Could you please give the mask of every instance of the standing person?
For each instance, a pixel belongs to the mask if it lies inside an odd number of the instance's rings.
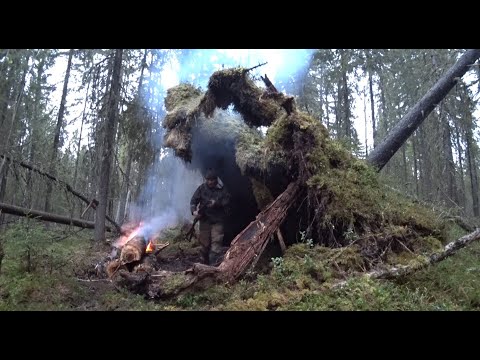
[[[230,201],[230,195],[224,186],[219,183],[217,174],[213,169],[209,169],[205,176],[205,182],[198,187],[191,198],[190,206],[192,215],[199,219],[200,227],[199,241],[201,246],[201,254],[204,263],[208,265],[216,265],[219,260],[222,253],[224,233],[224,224]]]

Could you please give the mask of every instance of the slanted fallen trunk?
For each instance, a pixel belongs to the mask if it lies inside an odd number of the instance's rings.
[[[6,161],[14,163],[19,165],[26,169],[37,173],[51,180],[63,185],[67,191],[71,193],[87,204],[95,209],[98,204],[98,200],[96,205],[93,200],[90,200],[80,193],[74,189],[69,184],[64,181],[59,179],[54,176],[39,169],[31,165],[24,162],[12,159],[7,156],[0,154],[0,158],[4,158]],[[121,228],[110,216],[106,215],[106,219],[115,227],[118,232],[121,232]],[[110,229],[106,231],[111,231]]]
[[[246,269],[253,260],[259,258],[271,238],[277,231],[287,215],[287,212],[291,205],[295,203],[300,190],[300,185],[298,181],[290,184],[284,192],[280,196],[258,215],[256,219],[252,222],[232,241],[230,249],[226,253],[224,261],[218,267],[223,274],[221,275],[227,280],[236,280]]]
[[[33,210],[3,203],[0,203],[0,212],[13,215],[35,218],[35,219],[67,225],[77,226],[77,227],[93,229],[96,223],[85,220],[73,218],[68,217],[44,212],[43,211]],[[112,228],[106,226],[106,231],[113,232]]]
[[[444,98],[460,79],[480,57],[480,49],[469,49],[435,84],[413,107],[395,126],[387,135],[383,141],[371,152],[367,159],[369,163],[375,167],[380,171],[403,144],[420,125],[431,112]]]

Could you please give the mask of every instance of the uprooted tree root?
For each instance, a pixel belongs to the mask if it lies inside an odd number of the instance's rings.
[[[344,146],[330,138],[327,130],[320,121],[296,109],[294,99],[269,89],[264,90],[256,86],[246,69],[236,68],[214,72],[211,77],[206,93],[187,84],[182,84],[168,90],[165,102],[168,112],[162,125],[166,128],[165,145],[172,148],[177,156],[188,162],[192,159],[192,137],[203,132],[202,141],[206,142],[227,132],[234,142],[236,166],[250,179],[260,213],[233,241],[222,263],[217,267],[196,264],[184,272],[163,271],[150,274],[135,274],[119,271],[116,277],[118,283],[154,298],[175,295],[182,291],[214,282],[231,282],[237,280],[259,256],[282,226],[287,244],[295,243],[295,237],[300,233],[315,244],[335,248],[356,245],[362,257],[365,271],[373,271],[378,264],[402,254],[419,254],[436,251],[446,238],[444,226],[432,210],[413,202],[390,190],[379,181],[376,171],[365,162],[354,157]],[[216,109],[225,109],[231,105],[243,117],[244,123],[233,125],[224,120],[220,121]],[[266,136],[255,130],[259,126],[269,126]]]

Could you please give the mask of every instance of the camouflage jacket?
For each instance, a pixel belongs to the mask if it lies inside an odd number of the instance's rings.
[[[230,201],[230,195],[224,186],[218,184],[212,189],[209,188],[205,182],[199,186],[193,195],[190,202],[192,215],[197,208],[197,204],[200,208],[207,204],[212,200],[215,200],[215,204],[211,207],[204,207],[203,211],[199,213],[203,215],[200,220],[206,221],[212,224],[222,222],[224,221],[227,214]]]

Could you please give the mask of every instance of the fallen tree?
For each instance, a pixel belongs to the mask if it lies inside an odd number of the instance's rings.
[[[52,175],[47,173],[44,171],[24,162],[15,160],[0,153],[0,157],[6,161],[14,163],[19,165],[26,169],[37,173],[47,178],[52,181],[56,182],[64,186],[66,190],[72,194],[77,197],[89,206],[95,209],[96,206],[94,201],[90,200],[79,192],[72,188],[73,187],[64,181],[59,179]],[[110,216],[106,215],[106,219],[115,227],[118,232],[121,232],[121,228]]]
[[[447,244],[442,251],[436,252],[427,257],[421,259],[423,261],[418,261],[411,265],[398,265],[386,269],[374,270],[363,275],[365,277],[375,279],[394,279],[410,275],[415,272],[423,269],[429,266],[439,262],[455,254],[459,250],[465,247],[469,244],[480,239],[480,228],[477,228],[475,231]],[[347,284],[349,280],[336,283],[332,288],[342,288]]]
[[[26,217],[33,218],[40,220],[79,227],[84,228],[94,229],[95,223],[87,220],[72,218],[64,216],[48,213],[41,211],[29,209],[3,203],[0,203],[0,212],[8,214]],[[105,229],[110,232],[113,232],[112,228],[108,227]]]
[[[464,53],[460,58],[435,84],[394,127],[385,138],[368,156],[368,160],[372,165],[381,170],[390,159],[421,124],[423,121],[448,93],[455,85],[462,76],[467,72],[480,56],[480,49],[471,49]]]

